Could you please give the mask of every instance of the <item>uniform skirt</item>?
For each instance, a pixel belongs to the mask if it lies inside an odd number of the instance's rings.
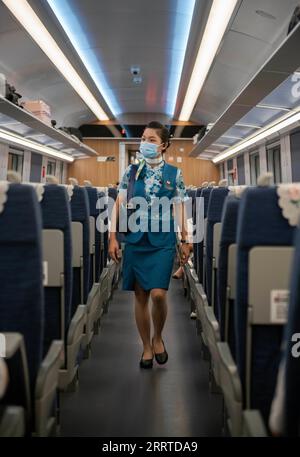
[[[135,282],[139,284],[141,288],[147,291],[155,288],[159,288],[168,290],[176,251],[175,245],[173,246],[157,247],[151,245],[148,239],[147,233],[145,233],[140,241],[135,244],[126,243],[125,246],[122,271],[123,277],[123,290],[128,290],[133,291]]]

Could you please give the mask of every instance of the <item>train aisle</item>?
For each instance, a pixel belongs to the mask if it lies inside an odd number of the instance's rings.
[[[79,387],[76,393],[64,393],[61,397],[61,436],[130,437],[177,437],[221,436],[222,404],[221,395],[209,394],[208,379],[208,365],[200,356],[199,340],[196,333],[195,324],[189,317],[190,306],[184,296],[181,282],[172,279],[170,284],[169,299],[169,312],[164,332],[164,339],[169,356],[168,364],[159,366],[154,359],[152,371],[138,368],[142,350],[134,319],[133,294],[119,289],[115,291],[107,314],[102,318],[101,333],[93,339],[91,358],[82,362],[79,373],[80,379]]]

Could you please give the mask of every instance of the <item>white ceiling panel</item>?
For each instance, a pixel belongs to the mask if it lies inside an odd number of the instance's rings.
[[[244,0],[234,21],[231,27],[231,29],[246,35],[248,35],[265,42],[273,45],[277,45],[287,33],[289,21],[295,8],[300,2],[297,0]]]
[[[180,33],[192,12],[187,8],[189,1],[171,0],[58,0],[66,15],[77,31],[77,40],[88,59],[92,61],[94,74],[102,80],[107,92],[114,98],[119,108],[120,118],[126,113],[155,113],[168,114],[168,109],[175,101],[171,86],[171,80],[179,80],[180,69],[177,64],[184,51]],[[272,52],[286,34],[288,22],[298,0],[243,0],[218,53],[194,110],[191,120],[197,123],[208,123],[216,120]],[[52,107],[52,118],[57,119],[59,125],[78,125],[96,120],[79,96],[64,79],[45,55],[10,14],[0,0],[0,70],[26,99],[42,99]],[[291,89],[291,82],[285,82],[276,94],[272,94],[264,101],[273,104],[286,102],[290,108],[299,103],[292,97],[286,99],[286,92]],[[136,86],[132,81],[130,65],[137,65],[141,68],[142,84]],[[260,110],[258,115],[251,115],[252,123],[265,123],[269,115]],[[194,26],[193,32],[195,37],[204,25],[200,19]],[[209,0],[196,0],[197,7],[207,5]],[[31,0],[32,4],[46,5],[46,0]],[[193,60],[186,60],[186,66],[192,71]],[[54,14],[47,12],[52,21],[56,21]],[[59,38],[67,38],[63,33]],[[257,9],[263,13],[257,14]]]
[[[231,103],[238,94],[283,40],[286,36],[289,22],[295,7],[299,3],[298,0],[243,0],[234,20],[225,36],[221,47],[192,114],[192,120],[198,123],[201,119],[204,123],[215,122]],[[257,10],[274,15],[274,19],[257,14]]]

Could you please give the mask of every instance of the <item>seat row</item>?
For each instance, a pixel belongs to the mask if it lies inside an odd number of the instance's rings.
[[[9,411],[8,406],[15,408],[14,420],[7,413],[0,421],[0,435],[18,435],[22,432],[39,436],[48,436],[56,433],[59,422],[59,391],[75,390],[78,380],[78,368],[83,358],[89,357],[92,338],[98,332],[101,315],[106,311],[114,282],[118,280],[118,266],[107,259],[107,233],[100,233],[97,229],[97,216],[107,208],[98,208],[99,193],[95,187],[81,187],[77,185],[31,184],[0,182],[0,333],[4,358],[9,374],[9,383],[0,402],[3,411]]]
[[[227,420],[225,425],[229,434],[236,436],[261,436],[269,434],[269,417],[277,381],[278,369],[281,358],[287,361],[284,365],[286,374],[284,413],[287,435],[292,431],[289,424],[293,423],[294,434],[297,427],[291,417],[296,418],[299,427],[300,410],[299,395],[296,391],[296,384],[300,381],[299,361],[291,356],[292,337],[296,333],[300,315],[299,264],[300,235],[297,226],[299,215],[300,189],[298,183],[275,186],[208,188],[199,190],[206,220],[204,241],[194,246],[193,260],[185,268],[190,297],[197,315],[197,328],[201,336],[203,352],[210,359],[211,375],[210,380],[213,388],[217,387],[223,394]]]

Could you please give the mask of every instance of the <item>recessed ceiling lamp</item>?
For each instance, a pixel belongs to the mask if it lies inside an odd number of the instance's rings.
[[[203,36],[198,52],[193,70],[179,118],[182,121],[188,121],[190,117],[200,93],[209,71],[217,52],[236,6],[238,0],[213,0],[213,2]]]
[[[74,89],[99,120],[109,120],[109,118],[85,84],[67,58],[29,4],[26,0],[2,0],[7,7],[52,62]]]

